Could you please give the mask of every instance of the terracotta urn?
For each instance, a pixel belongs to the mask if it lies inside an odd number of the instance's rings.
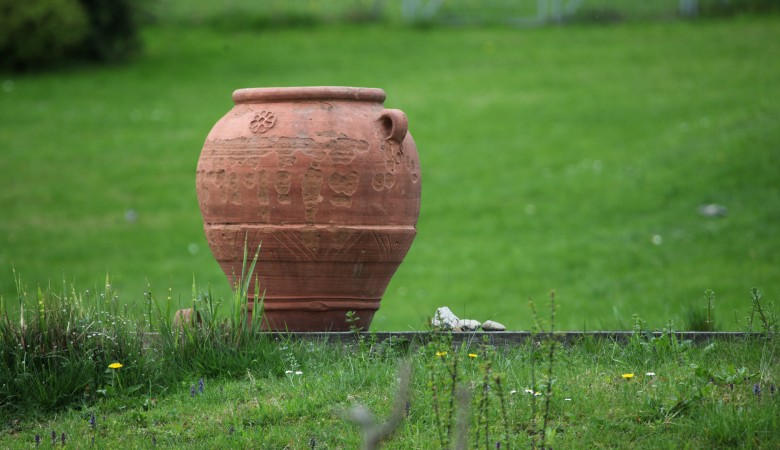
[[[232,96],[235,106],[217,122],[207,137],[198,162],[196,186],[207,241],[214,256],[232,284],[241,275],[245,242],[251,252],[262,244],[255,271],[264,295],[263,328],[284,331],[345,331],[352,325],[368,329],[390,280],[414,241],[420,206],[421,182],[417,148],[408,130],[407,116],[400,110],[383,108],[385,93],[382,89],[343,87],[239,88]],[[347,313],[351,311],[360,318],[355,324],[347,323]]]

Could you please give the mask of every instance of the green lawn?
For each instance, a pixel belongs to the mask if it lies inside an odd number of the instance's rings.
[[[483,347],[477,339],[454,352],[444,342],[407,353],[413,368],[408,404],[400,400],[404,415],[399,427],[382,449],[437,449],[446,433],[449,411],[454,410],[452,422],[463,412],[467,426],[455,427],[449,443],[468,426],[468,449],[513,448],[586,448],[733,448],[774,449],[780,444],[780,395],[777,391],[777,342],[719,340],[699,347],[664,337],[649,342],[638,337],[627,345],[586,340],[570,348],[557,347],[554,357],[552,392],[546,391],[549,369],[547,348],[529,344],[502,350]],[[397,369],[403,352],[379,352],[314,343],[277,342],[261,361],[252,361],[240,373],[216,378],[196,374],[164,388],[150,383],[131,396],[97,393],[98,402],[85,401],[57,414],[9,414],[0,441],[2,448],[32,448],[38,435],[42,448],[52,448],[52,432],[58,448],[64,435],[70,448],[167,448],[358,449],[360,441],[360,428],[343,419],[344,412],[360,403],[384,421],[396,401]],[[456,356],[458,378],[467,400],[450,405],[453,366]],[[546,422],[546,436],[539,434]],[[138,368],[122,367],[119,372]]]
[[[684,328],[687,311],[702,311],[704,289],[716,291],[716,317],[722,329],[743,329],[751,286],[759,287],[770,301],[780,296],[780,126],[780,17],[773,16],[722,21],[635,23],[611,26],[571,26],[519,30],[504,28],[411,28],[376,25],[346,25],[256,30],[175,26],[155,26],[144,30],[145,54],[131,64],[111,67],[84,67],[43,74],[0,75],[0,295],[15,299],[13,269],[28,285],[72,283],[79,289],[101,289],[107,273],[130,309],[141,304],[148,283],[157,298],[188,303],[193,279],[227,298],[230,287],[209,253],[202,231],[193,182],[199,151],[211,126],[231,107],[230,92],[239,87],[315,85],[371,86],[386,89],[388,106],[405,110],[420,153],[423,183],[422,210],[415,243],[387,291],[372,328],[379,330],[421,329],[437,306],[448,305],[459,315],[502,322],[512,329],[530,328],[527,299],[542,300],[555,288],[561,308],[558,320],[561,330],[629,328],[636,313],[658,328],[673,320],[676,328]],[[727,217],[701,217],[696,208],[711,203],[727,206]]]

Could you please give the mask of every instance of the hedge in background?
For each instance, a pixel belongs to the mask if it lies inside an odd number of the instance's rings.
[[[54,67],[73,60],[114,61],[126,59],[140,48],[138,28],[136,1],[130,0],[36,0],[32,1],[0,0],[0,70],[20,71]]]
[[[780,2],[776,0],[720,0],[716,1],[703,2],[701,6],[701,14],[707,16],[728,16],[742,14],[758,14],[775,12],[780,12]]]

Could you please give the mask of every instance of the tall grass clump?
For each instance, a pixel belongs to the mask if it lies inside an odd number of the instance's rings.
[[[754,332],[754,323],[757,321],[761,327],[761,331],[767,339],[773,334],[778,331],[778,316],[773,312],[774,308],[773,304],[762,303],[763,295],[760,290],[756,288],[751,288],[751,312],[748,321],[747,327],[749,332]]]
[[[548,440],[554,429],[551,425],[551,404],[553,397],[553,385],[555,381],[554,366],[557,342],[555,338],[555,318],[556,314],[555,291],[550,292],[550,315],[549,332],[546,339],[533,339],[529,353],[531,388],[526,391],[530,396],[530,402],[531,416],[528,431],[531,437],[530,445],[532,449],[547,449]],[[544,333],[544,325],[538,316],[533,301],[528,301],[532,316],[534,325],[533,331],[538,335]],[[538,362],[546,363],[545,377],[541,382],[537,381]],[[539,396],[543,396],[543,405],[538,405],[537,400]],[[547,359],[543,359],[546,353]],[[538,425],[541,419],[541,426]]]
[[[126,368],[123,375],[134,383],[150,376],[146,371],[151,353],[143,351],[143,330],[127,318],[108,278],[100,292],[90,291],[78,292],[63,282],[59,289],[49,286],[28,291],[18,275],[14,273],[18,296],[13,301],[3,297],[0,303],[0,403],[3,412],[24,409],[55,409],[81,401],[90,402],[101,392],[105,391],[108,366],[121,360]]]
[[[262,309],[262,297],[256,282],[254,296],[256,320],[249,325],[245,317],[249,299],[248,285],[257,259],[257,252],[250,264],[245,263],[227,314],[221,312],[222,301],[214,299],[209,290],[199,293],[193,281],[192,316],[202,320],[173,322],[172,315],[173,294],[169,289],[164,308],[151,292],[145,292],[146,313],[135,319],[113,288],[109,276],[99,291],[78,291],[64,282],[57,288],[51,285],[29,290],[15,272],[16,298],[0,297],[0,411],[3,415],[23,412],[50,411],[70,406],[88,405],[101,398],[114,399],[123,398],[140,390],[149,396],[166,390],[189,376],[213,377],[242,375],[250,361],[268,360],[270,368],[283,366],[282,358],[275,353],[269,337],[259,337]]]
[[[717,324],[714,317],[714,304],[715,296],[714,291],[709,289],[704,292],[706,304],[704,308],[698,308],[694,306],[690,307],[686,314],[686,322],[688,330],[692,331],[713,332],[717,330]]]
[[[245,246],[241,275],[237,276],[226,317],[220,312],[224,301],[214,298],[210,289],[199,293],[193,280],[192,301],[187,320],[176,321],[172,324],[164,320],[159,323],[157,335],[161,341],[161,347],[168,350],[167,355],[171,363],[178,367],[184,367],[206,376],[235,375],[243,373],[248,363],[254,359],[272,357],[271,347],[263,344],[269,338],[259,336],[263,310],[259,282],[255,278],[254,291],[251,301],[249,291],[260,249],[256,251],[252,260],[248,262],[248,251]],[[158,302],[153,301],[158,311],[157,316],[163,318],[171,317],[170,311],[162,312]],[[250,301],[253,302],[253,312],[254,320],[248,322],[247,315]],[[170,297],[167,304],[171,304]]]

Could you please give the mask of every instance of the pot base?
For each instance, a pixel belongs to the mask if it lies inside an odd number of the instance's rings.
[[[363,331],[367,330],[379,305],[380,299],[372,300],[358,299],[352,301],[344,299],[298,301],[294,302],[276,301],[272,299],[265,299],[263,307],[261,328],[266,331],[295,332],[314,330],[331,331],[350,331],[355,327]],[[250,325],[254,316],[253,305],[251,301],[248,305],[248,318]],[[353,323],[347,320],[348,312],[354,312],[356,318]]]

